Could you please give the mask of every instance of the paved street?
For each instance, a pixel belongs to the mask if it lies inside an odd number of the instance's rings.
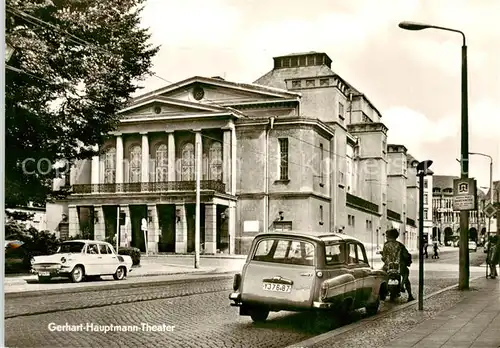
[[[148,346],[179,347],[284,347],[301,341],[327,330],[327,327],[321,329],[310,327],[306,324],[312,322],[310,314],[298,314],[283,312],[271,314],[268,322],[260,325],[253,325],[249,317],[240,317],[236,308],[229,306],[228,294],[232,284],[232,277],[222,276],[217,279],[208,278],[175,283],[169,285],[163,284],[126,289],[106,290],[73,294],[49,295],[25,298],[6,298],[5,319],[6,344],[10,347],[33,347],[50,346],[81,347],[85,346],[122,347]],[[442,288],[456,284],[458,271],[458,248],[438,260],[426,259],[426,272],[425,293],[428,294]],[[117,325],[170,325],[165,332],[140,331],[135,332],[50,332],[49,323],[77,325],[89,323],[102,326]],[[480,265],[484,259],[483,252],[471,253],[471,261],[473,265]],[[412,269],[412,283],[416,295],[418,272],[416,259]],[[484,267],[471,267],[471,277],[484,274]],[[350,321],[356,321],[363,317],[363,312],[353,313]],[[396,304],[385,303],[380,310],[385,311]],[[340,326],[333,318],[328,324],[332,328]]]

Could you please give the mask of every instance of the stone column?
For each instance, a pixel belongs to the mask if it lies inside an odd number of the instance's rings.
[[[183,254],[187,253],[187,227],[186,210],[184,204],[176,204],[176,229],[175,252],[178,254]],[[181,220],[177,222],[177,214]]]
[[[160,232],[159,229],[159,223],[156,204],[148,204],[148,251],[151,253],[158,253],[158,245]],[[149,217],[150,215],[153,221],[149,222]]]
[[[69,235],[70,237],[78,235],[80,233],[79,220],[77,206],[75,205],[69,205],[68,208],[68,213],[69,231]]]
[[[205,253],[210,254],[216,254],[217,248],[217,218],[216,214],[217,214],[216,204],[205,204]]]
[[[123,190],[123,174],[124,160],[123,141],[122,134],[117,132],[116,137],[116,169],[115,167],[116,173],[116,178],[115,183],[117,184],[116,187],[116,191],[118,192],[122,192]]]
[[[229,127],[225,128],[224,127],[223,136],[223,182],[225,185],[225,191],[230,193],[231,189],[231,135],[231,131]]]
[[[141,191],[148,191],[149,189],[149,174],[150,164],[149,166],[150,159],[148,133],[146,132],[141,132],[142,138],[142,144],[141,149],[142,149],[141,172]]]
[[[132,240],[131,229],[130,210],[128,205],[120,205],[120,210],[125,213],[125,225],[121,226],[120,233],[120,246],[122,247],[126,247],[130,246],[131,238]]]
[[[234,254],[235,252],[236,227],[236,203],[232,201],[231,200],[229,204],[228,215],[228,223],[229,245],[229,254]]]
[[[167,131],[168,135],[168,181],[176,181],[176,158],[175,139],[174,132],[172,131]]]
[[[105,222],[103,210],[102,206],[98,205],[94,205],[94,238],[95,240],[104,241],[105,239]],[[97,222],[96,220],[95,222],[96,218],[97,216]]]
[[[100,172],[99,163],[100,159],[98,155],[92,157],[91,168],[91,183],[92,185],[96,185],[99,184],[100,178]],[[97,150],[97,147],[94,149]]]

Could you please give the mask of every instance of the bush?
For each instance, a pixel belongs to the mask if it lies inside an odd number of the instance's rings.
[[[141,264],[140,263],[141,254],[140,249],[133,247],[120,247],[118,251],[118,254],[121,255],[127,255],[131,257],[133,262],[133,266]]]
[[[61,241],[57,238],[55,234],[48,231],[39,231],[32,227],[28,228],[21,224],[11,222],[5,225],[6,235],[6,240],[18,240],[24,243],[22,246],[16,249],[8,249],[4,252],[6,257],[5,262],[7,272],[14,271],[29,271],[31,267],[31,258],[34,256],[47,255],[54,254],[59,246]]]

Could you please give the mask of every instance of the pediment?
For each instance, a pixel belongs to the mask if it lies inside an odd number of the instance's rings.
[[[152,96],[145,99],[133,102],[119,112],[123,118],[128,118],[132,117],[136,118],[149,117],[180,117],[200,115],[217,115],[234,113],[234,111],[224,107],[209,105],[170,98],[162,96]]]
[[[296,100],[300,97],[300,93],[290,92],[285,90],[253,84],[245,84],[232,82],[217,78],[194,77],[138,97],[134,100],[139,101],[154,95],[174,99],[181,101],[209,105],[229,106],[238,105],[245,103],[257,103],[261,102],[265,103],[280,102],[292,100]]]

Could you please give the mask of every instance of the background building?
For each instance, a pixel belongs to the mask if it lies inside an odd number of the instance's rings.
[[[432,207],[433,217],[433,222],[432,237],[437,237],[442,243],[446,243],[459,236],[460,228],[460,213],[457,211],[453,211],[453,180],[458,178],[457,176],[437,175],[433,175]],[[478,189],[477,198],[478,196],[478,210],[469,212],[469,239],[478,241],[480,236],[486,232],[487,228],[483,211],[485,196],[484,192]]]

